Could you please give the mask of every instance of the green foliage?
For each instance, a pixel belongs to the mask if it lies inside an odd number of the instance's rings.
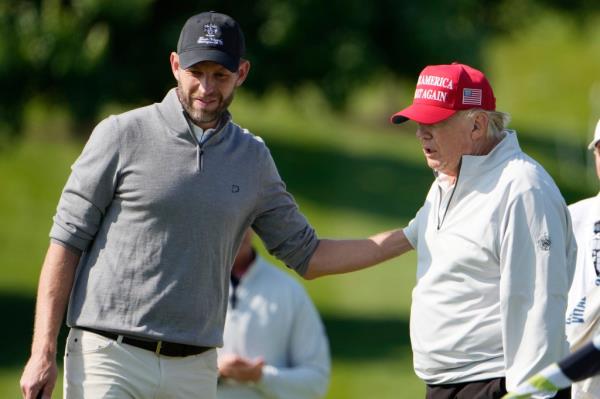
[[[149,7],[153,0],[120,1],[114,0],[77,0],[70,2],[55,0],[26,1],[18,0],[5,0],[0,7],[0,94],[0,122],[0,133],[18,133],[23,124],[23,110],[32,97],[45,99],[47,103],[69,105],[76,124],[88,124],[94,121],[99,106],[108,101],[112,95],[109,83],[113,71],[109,57],[114,47],[112,35],[120,25],[135,26],[145,21],[143,10]]]
[[[108,40],[108,29],[106,24],[93,21],[92,15],[86,12],[85,7],[77,9],[64,7],[61,2],[56,0],[45,0],[36,4],[30,1],[12,1],[4,2],[0,14],[0,80],[0,90],[3,94],[2,99],[1,118],[9,121],[11,127],[18,128],[22,122],[20,111],[28,98],[35,94],[44,93],[50,95],[58,95],[60,91],[59,85],[72,76],[83,75],[97,64],[105,51]]]
[[[198,12],[213,9],[227,13],[237,18],[245,30],[249,58],[254,66],[245,87],[257,93],[263,93],[275,87],[283,87],[293,92],[307,84],[314,84],[323,92],[328,102],[339,108],[344,106],[350,93],[381,75],[414,77],[424,65],[457,60],[479,66],[482,44],[493,34],[523,20],[523,15],[510,21],[514,9],[534,10],[538,2],[506,0],[500,2],[471,0],[415,2],[411,0],[335,0],[324,2],[317,0],[261,0],[254,2],[227,0],[205,0],[200,7],[192,2],[175,2],[168,0],[75,0],[67,2],[59,0],[5,0],[0,6],[0,134],[21,131],[24,110],[31,97],[42,98],[50,104],[67,104],[78,132],[85,136],[104,104],[114,102],[137,104],[158,99],[173,82],[168,65],[169,53],[174,50],[180,29],[186,18]],[[590,8],[587,2],[580,0],[569,12],[576,13]],[[564,2],[547,0],[548,4],[560,8]]]
[[[573,18],[554,13],[540,12],[531,23],[516,30],[510,34],[493,40],[489,46],[488,69],[493,77],[493,85],[498,98],[498,107],[515,115],[514,122],[530,130],[535,130],[572,135],[586,142],[590,136],[590,122],[594,124],[600,116],[600,37],[600,14],[594,14],[582,23]]]
[[[582,19],[552,12],[538,11],[528,24],[523,25],[508,34],[492,40],[486,50],[486,67],[497,98],[497,108],[514,116],[512,125],[527,132],[530,137],[524,138],[531,146],[531,153],[536,157],[549,157],[546,167],[558,182],[568,200],[576,199],[569,191],[580,186],[582,181],[587,182],[590,194],[597,190],[597,178],[593,172],[591,152],[585,148],[591,139],[596,124],[600,116],[600,29],[600,13],[593,13]]]

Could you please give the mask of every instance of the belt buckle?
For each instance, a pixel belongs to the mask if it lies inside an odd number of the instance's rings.
[[[157,355],[160,355],[160,351],[162,347],[162,341],[158,341],[155,351],[156,356]]]

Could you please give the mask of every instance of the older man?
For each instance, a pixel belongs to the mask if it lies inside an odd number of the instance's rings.
[[[436,177],[424,205],[404,231],[411,244],[418,252],[418,282],[413,292],[411,335],[416,373],[428,384],[427,391],[430,398],[494,397],[505,390],[503,386],[513,387],[549,363],[560,359],[568,353],[563,324],[568,290],[572,279],[576,249],[567,207],[553,180],[540,165],[520,150],[516,133],[505,129],[509,116],[495,110],[495,99],[491,86],[483,73],[466,65],[452,64],[426,67],[419,78],[413,104],[392,117],[393,123],[401,123],[409,119],[418,123],[417,136],[421,143],[428,166],[435,171]]]
[[[564,323],[568,292],[575,264],[576,246],[566,205],[553,180],[539,164],[521,151],[515,131],[507,130],[508,115],[495,111],[495,99],[491,86],[483,73],[469,66],[456,64],[427,66],[419,77],[412,105],[392,116],[392,122],[400,123],[411,120],[418,124],[416,136],[420,141],[427,164],[434,172],[435,178],[424,204],[407,227],[386,237],[386,241],[401,253],[413,247],[418,252],[417,283],[413,293],[410,328],[415,371],[427,385],[427,399],[474,399],[497,398],[544,367],[568,354]],[[306,277],[346,271],[336,265],[309,267]],[[561,392],[555,397],[566,398],[569,392]]]

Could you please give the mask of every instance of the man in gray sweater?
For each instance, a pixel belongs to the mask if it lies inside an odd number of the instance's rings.
[[[40,275],[31,356],[20,380],[24,398],[50,398],[57,378],[57,335],[68,303],[67,324],[71,329],[66,343],[64,389],[66,398],[102,397],[119,398],[216,398],[217,365],[215,347],[221,346],[231,264],[247,227],[253,227],[270,252],[306,278],[317,277],[323,268],[351,271],[384,261],[407,250],[402,231],[387,232],[362,240],[319,240],[283,184],[267,147],[261,140],[235,124],[227,110],[235,90],[247,77],[251,64],[244,58],[244,37],[236,21],[225,15],[209,11],[189,18],[181,32],[177,48],[170,56],[172,72],[178,84],[161,102],[100,121],[75,164],[61,196],[50,234],[51,241]]]

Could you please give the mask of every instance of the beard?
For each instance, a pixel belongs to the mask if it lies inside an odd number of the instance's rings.
[[[191,95],[183,89],[183,88],[179,82],[176,90],[179,100],[186,113],[192,122],[200,127],[202,127],[207,124],[214,123],[216,124],[227,110],[229,106],[232,102],[234,97],[234,90],[229,96],[224,98],[219,93],[218,98],[218,105],[216,109],[211,111],[204,109],[196,109],[192,107],[193,100]]]

